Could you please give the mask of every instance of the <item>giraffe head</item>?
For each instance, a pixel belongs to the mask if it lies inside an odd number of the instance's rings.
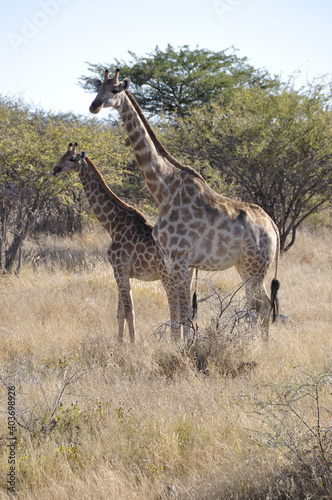
[[[54,168],[53,173],[55,176],[61,173],[66,173],[74,171],[78,172],[82,164],[82,160],[84,160],[87,155],[86,151],[78,152],[77,149],[78,143],[74,144],[70,143],[66,152]]]
[[[109,70],[106,69],[104,73],[104,82],[99,79],[93,79],[92,82],[95,88],[98,93],[96,97],[92,103],[90,107],[90,113],[96,114],[104,107],[116,107],[117,102],[119,97],[119,93],[125,90],[128,90],[130,85],[130,78],[125,78],[121,83],[118,78],[120,71],[121,70],[117,69],[113,78],[109,77]]]

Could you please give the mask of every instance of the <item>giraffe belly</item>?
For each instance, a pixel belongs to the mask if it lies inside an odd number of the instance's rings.
[[[185,259],[190,266],[195,267],[199,269],[213,271],[224,270],[234,266],[240,262],[245,234],[245,229],[242,216],[233,221],[223,216],[217,217],[214,210],[213,214],[216,220],[210,220],[204,216],[204,213],[200,214],[202,219],[197,221],[189,219],[189,223],[184,217],[184,208],[177,222],[172,224],[172,217],[161,219],[156,223],[153,232],[154,239],[168,261],[173,263]]]
[[[138,279],[142,281],[154,281],[160,279],[158,272],[157,259],[157,249],[153,242],[145,247],[143,251],[138,244],[136,247],[137,251],[133,253],[131,261],[131,270],[130,277]]]
[[[196,249],[191,256],[189,260],[189,265],[203,270],[210,271],[219,271],[227,269],[239,263],[240,259],[240,250],[232,253],[226,252],[220,252],[216,251],[215,253],[207,254],[200,250]]]
[[[151,281],[155,281],[161,279],[156,271],[157,270],[151,269],[153,270],[148,270],[142,271],[139,273],[138,273],[134,271],[131,275],[130,277],[142,281],[147,281],[147,282]]]
[[[225,270],[239,263],[241,256],[243,245],[243,230],[241,229],[236,236],[230,232],[228,234],[220,235],[210,230],[199,237],[189,257],[189,265],[203,270],[212,271]]]
[[[188,261],[189,266],[208,271],[213,271],[224,270],[234,266],[240,262],[243,244],[243,239],[241,238],[234,240],[228,244],[219,238],[211,239],[206,237],[196,238],[194,246],[190,248],[190,244],[179,247],[171,245],[160,245],[167,261],[171,262],[175,262],[184,258]]]

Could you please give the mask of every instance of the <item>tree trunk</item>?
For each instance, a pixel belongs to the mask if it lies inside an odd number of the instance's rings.
[[[2,272],[3,268],[3,262],[4,250],[6,242],[6,234],[7,218],[7,214],[3,199],[1,201],[0,211],[1,215],[1,225],[0,246],[0,269]]]
[[[19,246],[18,253],[18,260],[17,267],[14,274],[19,275],[22,265],[22,257],[23,251],[22,253],[23,240],[22,242]]]
[[[23,242],[22,234],[15,234],[12,242],[8,249],[5,250],[5,264],[4,268],[5,272],[9,272],[12,270],[16,257],[18,251]]]

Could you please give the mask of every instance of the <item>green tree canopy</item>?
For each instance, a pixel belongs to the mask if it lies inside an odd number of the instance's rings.
[[[197,108],[187,117],[178,119],[175,127],[164,128],[164,136],[174,154],[199,169],[203,167],[203,174],[211,185],[224,194],[233,196],[238,195],[241,199],[259,204],[277,224],[281,235],[281,250],[287,250],[294,243],[297,229],[305,219],[327,205],[332,195],[332,130],[331,95],[327,87],[317,84],[308,89],[300,91],[285,85],[278,91],[267,91],[261,88],[238,88],[229,101],[222,96],[209,109]]]
[[[318,82],[300,90],[295,90],[294,81],[286,83],[262,70],[258,70],[249,64],[247,58],[239,58],[234,50],[215,52],[198,48],[191,50],[187,45],[176,49],[169,44],[163,52],[157,46],[153,52],[141,57],[129,51],[132,60],[128,63],[115,59],[114,63],[106,66],[113,71],[120,66],[122,77],[131,76],[133,92],[145,112],[159,117],[154,126],[159,125],[163,136],[173,154],[200,170],[214,189],[227,195],[236,196],[259,205],[267,212],[278,225],[281,236],[281,250],[287,250],[294,243],[297,229],[308,217],[327,205],[331,198],[331,160],[332,156],[331,117],[331,94],[329,86]],[[90,64],[88,70],[94,74],[102,74],[106,65]],[[83,76],[80,84],[88,90],[91,86],[90,77]]]
[[[247,58],[239,58],[234,49],[215,52],[205,49],[196,48],[192,50],[186,45],[177,49],[168,44],[164,51],[157,46],[154,51],[143,56],[138,56],[133,52],[128,51],[132,60],[128,62],[115,59],[113,63],[104,64],[96,63],[89,63],[88,70],[95,77],[97,73],[102,77],[106,67],[113,73],[119,66],[122,78],[130,77],[132,81],[131,89],[142,108],[150,115],[157,115],[163,113],[169,116],[174,114],[181,116],[188,114],[193,107],[198,107],[207,104],[218,97],[221,92],[228,92],[234,88],[252,86],[263,88],[273,88],[279,85],[278,78],[270,76],[267,71],[256,69],[248,63]],[[91,83],[91,77],[86,75],[80,77],[80,84],[87,90],[95,89]]]

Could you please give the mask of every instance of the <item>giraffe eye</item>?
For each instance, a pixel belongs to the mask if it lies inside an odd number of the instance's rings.
[[[74,162],[77,160],[74,158],[70,158],[69,161]]]

